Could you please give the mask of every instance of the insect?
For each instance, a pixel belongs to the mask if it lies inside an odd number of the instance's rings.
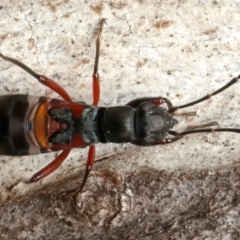
[[[36,73],[26,65],[15,59],[5,56],[0,53],[0,57],[18,66],[27,72],[40,82],[56,92],[63,100],[32,96],[20,94],[16,95],[8,95],[0,96],[0,154],[5,155],[19,156],[46,153],[54,151],[62,151],[51,163],[32,176],[29,182],[35,182],[47,176],[60,166],[67,157],[72,148],[82,148],[89,147],[88,155],[85,174],[81,185],[79,191],[83,189],[93,165],[95,157],[95,144],[99,142],[105,143],[109,142],[118,143],[130,143],[141,146],[151,146],[171,143],[180,139],[185,135],[196,133],[217,132],[231,132],[240,133],[240,129],[234,128],[213,128],[218,122],[211,122],[206,124],[195,126],[191,126],[182,132],[178,132],[171,130],[178,122],[173,116],[184,116],[195,115],[195,112],[181,113],[176,113],[177,110],[189,107],[204,101],[228,88],[240,79],[240,75],[229,82],[218,90],[195,101],[179,106],[174,106],[168,98],[160,97],[148,97],[136,99],[128,103],[124,106],[108,107],[97,107],[99,101],[100,91],[100,87],[98,69],[100,46],[100,38],[105,20],[103,19],[100,24],[96,42],[96,51],[93,75],[93,104],[89,105],[83,102],[73,102],[68,93],[58,83],[47,77]],[[162,107],[162,103],[166,105],[166,108]]]

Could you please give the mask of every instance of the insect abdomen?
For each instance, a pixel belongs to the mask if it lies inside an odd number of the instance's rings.
[[[9,155],[27,155],[28,153],[29,145],[26,140],[24,132],[23,124],[26,112],[29,106],[27,95],[6,95],[0,97],[0,154]]]

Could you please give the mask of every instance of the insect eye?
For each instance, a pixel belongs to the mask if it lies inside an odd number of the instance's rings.
[[[32,131],[33,126],[32,125],[32,121],[28,120],[25,122],[25,131],[29,132]]]
[[[147,136],[143,138],[143,142],[147,144],[151,144],[155,143],[155,139],[151,138],[153,137]]]
[[[149,103],[144,103],[140,105],[140,110],[145,111],[143,112],[148,112],[153,106],[153,104]]]

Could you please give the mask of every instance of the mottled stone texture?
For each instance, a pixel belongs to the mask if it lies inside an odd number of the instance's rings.
[[[239,239],[240,224],[239,220],[240,202],[240,170],[236,168],[228,168],[214,171],[210,173],[207,171],[182,173],[178,171],[170,173],[148,169],[130,174],[119,174],[105,170],[99,170],[90,177],[86,190],[79,194],[66,194],[66,189],[75,188],[81,179],[69,180],[61,185],[50,186],[46,189],[16,200],[10,199],[0,206],[2,214],[0,230],[2,239],[133,239]]]

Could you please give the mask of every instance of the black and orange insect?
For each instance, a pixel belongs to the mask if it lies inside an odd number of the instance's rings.
[[[12,58],[5,56],[0,53],[0,57],[20,67],[30,74],[40,82],[56,92],[63,100],[32,96],[21,94],[0,96],[0,154],[5,155],[19,156],[46,153],[54,151],[63,151],[52,162],[33,176],[30,181],[33,182],[40,180],[55,170],[65,160],[72,148],[82,148],[89,147],[85,176],[79,190],[82,190],[93,165],[95,157],[95,144],[100,142],[105,143],[111,142],[116,143],[130,143],[141,146],[150,146],[171,143],[180,139],[185,135],[194,133],[219,132],[229,132],[240,133],[240,129],[234,128],[211,128],[218,122],[211,122],[207,124],[189,127],[183,132],[178,132],[171,130],[178,122],[173,116],[195,115],[195,112],[185,113],[176,113],[177,110],[189,107],[204,101],[228,88],[240,79],[240,75],[216,91],[197,100],[180,106],[174,106],[168,98],[160,97],[148,97],[136,99],[128,103],[124,106],[108,107],[97,107],[99,101],[100,91],[100,86],[98,69],[100,46],[100,37],[105,20],[101,20],[100,26],[96,42],[96,52],[93,76],[93,104],[89,105],[83,102],[73,102],[68,93],[57,83],[51,79],[43,75],[38,74],[24,64]],[[166,108],[159,105],[166,104]]]

